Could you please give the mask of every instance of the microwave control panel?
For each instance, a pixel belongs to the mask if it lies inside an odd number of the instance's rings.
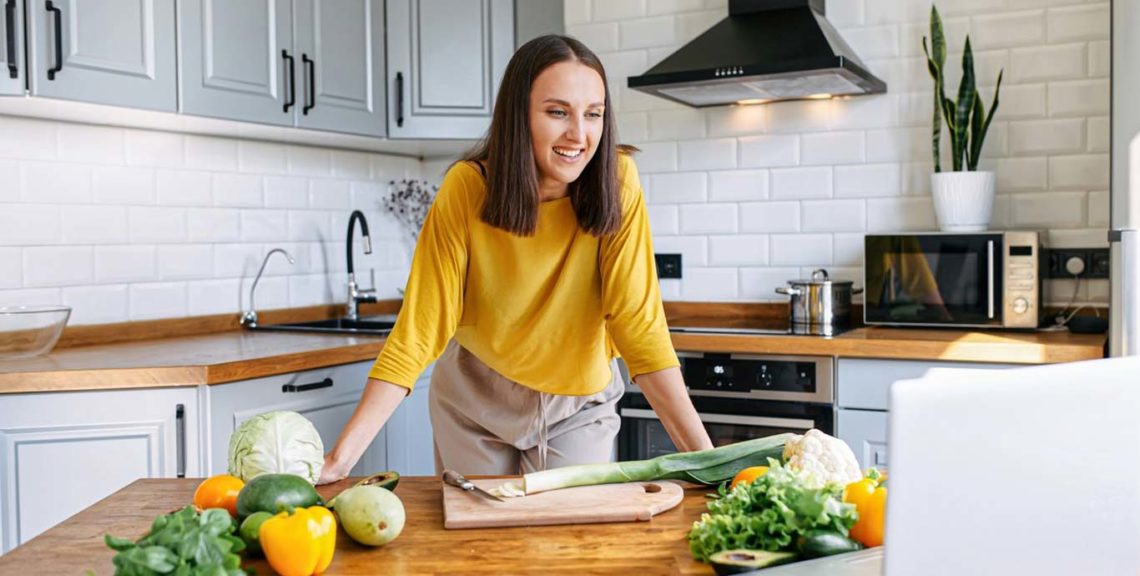
[[[1039,233],[1033,232],[1004,232],[1004,296],[1001,300],[1002,308],[1003,326],[1011,328],[1034,328],[1038,326],[1041,315],[1041,291],[1042,277]]]

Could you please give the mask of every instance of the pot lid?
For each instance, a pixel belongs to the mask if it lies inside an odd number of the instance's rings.
[[[828,272],[824,269],[817,269],[812,272],[812,279],[796,279],[786,281],[790,284],[795,285],[834,285],[838,286],[849,285],[853,285],[853,281],[845,280],[833,280],[829,278]]]

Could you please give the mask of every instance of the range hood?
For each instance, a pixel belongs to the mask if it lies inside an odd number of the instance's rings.
[[[630,88],[695,107],[764,103],[772,101],[881,93],[886,92],[886,83],[870,73],[825,17],[824,0],[729,0],[729,16],[640,76],[627,78]]]

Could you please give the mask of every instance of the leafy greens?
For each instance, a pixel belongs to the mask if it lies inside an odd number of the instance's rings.
[[[116,576],[148,576],[166,574],[181,576],[237,576],[247,574],[240,568],[241,558],[237,555],[246,545],[235,535],[236,525],[225,509],[207,509],[200,514],[190,505],[178,511],[156,518],[149,533],[137,541],[105,535],[105,544],[118,552],[113,559]]]

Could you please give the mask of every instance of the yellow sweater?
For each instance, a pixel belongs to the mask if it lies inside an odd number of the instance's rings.
[[[420,373],[441,354],[451,337],[488,366],[510,380],[540,392],[568,395],[586,395],[599,392],[611,381],[610,362],[620,352],[634,376],[679,365],[669,335],[655,271],[650,227],[636,165],[623,153],[618,167],[621,186],[622,222],[618,232],[600,239],[579,228],[569,196],[540,203],[536,234],[531,237],[518,236],[484,223],[479,217],[486,192],[485,181],[476,166],[458,162],[447,173],[419,235],[400,315],[369,376],[411,389]]]

